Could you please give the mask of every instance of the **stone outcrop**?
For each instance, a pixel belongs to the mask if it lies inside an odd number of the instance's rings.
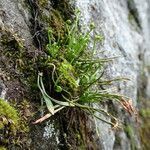
[[[91,36],[96,35],[103,35],[104,39],[102,43],[97,46],[96,56],[101,57],[112,57],[119,56],[113,62],[108,65],[105,74],[106,78],[125,77],[130,79],[130,81],[115,82],[114,85],[120,93],[131,98],[135,107],[140,108],[143,100],[150,100],[150,30],[150,0],[76,0],[75,2],[71,2],[64,0],[61,2],[58,0],[57,2],[44,0],[40,1],[36,1],[30,0],[26,1],[22,0],[0,0],[0,27],[1,31],[0,36],[1,39],[0,44],[0,97],[9,101],[9,99],[21,100],[23,98],[29,98],[32,92],[29,85],[23,81],[27,78],[29,78],[30,74],[18,71],[16,62],[20,62],[19,59],[12,57],[14,53],[18,54],[19,48],[15,46],[19,42],[23,44],[24,48],[23,53],[27,54],[27,59],[33,59],[43,54],[42,49],[43,45],[40,43],[46,41],[44,34],[49,24],[48,21],[53,17],[50,17],[51,13],[56,9],[65,16],[69,17],[71,11],[70,7],[78,8],[81,12],[80,24],[83,32],[85,26],[87,27],[93,21],[96,27]],[[113,107],[112,110],[125,125],[125,128],[119,131],[112,131],[110,126],[98,120],[93,121],[92,123],[88,123],[90,131],[96,127],[99,132],[92,134],[92,139],[90,144],[85,146],[85,149],[90,149],[90,145],[95,145],[95,149],[112,150],[120,150],[141,149],[140,136],[137,129],[137,125],[133,119],[123,112],[121,107],[118,109],[114,103],[105,106],[107,110]],[[29,144],[31,149],[43,150],[68,148],[81,149],[81,145],[83,144],[75,142],[76,138],[72,138],[73,147],[69,142],[69,140],[66,136],[64,128],[62,128],[60,124],[64,121],[57,116],[57,118],[52,118],[52,120],[42,124],[34,126],[30,123],[31,129],[31,133],[29,137]],[[8,49],[11,49],[11,55],[6,56]],[[38,71],[33,72],[34,76]],[[35,98],[33,95],[32,99],[39,99]],[[100,51],[104,51],[104,53],[100,53]],[[27,61],[27,65],[31,63]],[[6,37],[7,41],[3,38]],[[64,1],[65,5],[62,4]]]

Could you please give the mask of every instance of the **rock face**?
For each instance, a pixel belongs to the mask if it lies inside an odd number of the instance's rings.
[[[125,95],[131,98],[135,107],[139,107],[139,95],[149,100],[150,98],[150,31],[150,1],[148,0],[94,0],[76,0],[73,5],[81,11],[80,23],[84,33],[84,26],[88,26],[90,22],[94,22],[96,27],[93,34],[103,35],[104,39],[102,43],[98,45],[96,55],[99,57],[109,57],[120,56],[112,62],[114,63],[109,64],[106,74],[107,78],[126,77],[130,79],[130,81],[124,82],[114,83],[114,85],[120,93]],[[34,37],[39,33],[35,33],[36,28],[43,26],[47,28],[47,23],[40,25],[36,22],[40,13],[46,16],[50,14],[51,10],[56,8],[53,1],[42,1],[40,11],[35,11],[38,1],[34,1],[30,0],[26,1],[21,0],[0,0],[0,26],[1,30],[0,37],[4,35],[3,31],[7,29],[12,36],[12,37],[16,39],[16,33],[24,41],[24,45],[29,53],[36,53],[37,46],[40,38],[36,37],[37,44],[34,44]],[[140,138],[136,129],[136,125],[132,118],[128,119],[128,115],[124,115],[121,108],[117,109],[113,103],[115,109],[115,113],[126,126],[124,130],[118,131],[110,130],[110,126],[97,120],[93,123],[91,128],[97,128],[98,132],[96,145],[97,149],[110,150],[120,150],[141,149]],[[19,74],[11,61],[5,62],[6,59],[2,52],[7,50],[2,41],[1,40],[0,47],[0,97],[8,99],[16,99],[26,95],[29,89],[23,86],[17,75]],[[31,149],[58,149],[65,148],[61,145],[67,144],[67,140],[64,142],[59,139],[61,134],[61,127],[60,129],[53,127],[60,122],[54,119],[53,123],[47,122],[46,124],[39,127],[33,127],[33,134],[31,137]],[[74,149],[81,149],[78,147],[74,147]],[[129,121],[132,127],[128,126]],[[109,109],[110,105],[105,107]],[[104,53],[100,53],[100,51],[104,51]],[[10,69],[14,66],[14,70]],[[24,79],[26,76],[22,75]],[[15,78],[11,78],[12,75]]]
[[[137,106],[138,94],[139,85],[139,81],[142,80],[142,77],[145,73],[146,83],[145,91],[143,90],[148,98],[149,96],[149,80],[150,78],[149,73],[149,69],[150,61],[149,63],[150,49],[149,41],[150,39],[150,31],[149,29],[150,25],[149,18],[150,4],[148,0],[141,1],[137,0],[129,0],[123,1],[111,0],[113,1],[105,0],[101,1],[97,0],[77,0],[76,5],[81,11],[82,17],[81,21],[83,25],[87,25],[90,22],[94,22],[96,25],[96,29],[95,34],[102,34],[105,39],[102,45],[97,48],[103,50],[104,50],[107,57],[120,56],[117,60],[115,60],[113,64],[111,64],[107,73],[111,77],[123,76],[127,77],[131,79],[129,82],[123,83],[117,85],[121,93],[122,93],[131,98],[132,98],[134,105]],[[119,149],[130,149],[132,144],[131,143],[124,132],[119,133],[120,145],[117,145],[117,137],[114,133],[109,131],[107,126],[100,122],[96,122],[97,125],[100,131],[100,139],[104,142],[102,142],[104,150]],[[135,134],[136,148],[140,149],[140,144],[137,139],[138,139]],[[100,57],[99,51],[96,52]],[[118,112],[121,116],[119,110]]]

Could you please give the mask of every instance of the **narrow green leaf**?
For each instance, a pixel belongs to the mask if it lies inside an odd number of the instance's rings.
[[[54,114],[54,107],[51,101],[47,96],[45,93],[45,89],[42,89],[41,85],[40,84],[42,78],[42,74],[40,72],[38,75],[38,79],[37,84],[42,94],[43,98],[45,101],[47,107],[51,114]]]

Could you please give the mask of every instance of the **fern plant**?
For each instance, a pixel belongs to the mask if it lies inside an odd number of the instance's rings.
[[[46,47],[47,59],[45,63],[47,67],[49,72],[51,72],[51,76],[52,82],[51,82],[53,89],[58,96],[59,94],[59,99],[52,97],[51,91],[46,91],[43,81],[43,74],[41,73],[38,74],[38,82],[37,84],[42,94],[42,98],[44,101],[49,111],[50,112],[33,123],[39,123],[53,115],[57,112],[61,110],[66,107],[78,107],[84,110],[88,113],[101,120],[107,123],[112,125],[114,127],[118,126],[118,122],[116,118],[107,112],[103,109],[99,108],[99,109],[92,107],[91,104],[96,103],[103,102],[109,100],[117,101],[128,111],[135,113],[135,111],[132,106],[132,104],[128,102],[128,98],[125,100],[124,96],[118,94],[114,94],[107,90],[97,88],[98,86],[103,85],[109,85],[115,80],[121,80],[117,79],[107,81],[102,79],[103,74],[104,70],[104,66],[108,61],[112,61],[113,58],[95,58],[94,55],[95,51],[96,43],[101,41],[104,38],[100,36],[95,36],[92,50],[87,49],[90,41],[91,41],[90,34],[94,28],[93,24],[90,25],[90,30],[85,33],[80,32],[78,26],[79,16],[78,12],[76,19],[71,23],[70,19],[66,23],[66,36],[61,41],[61,37],[55,38],[51,29],[48,30],[48,36],[49,42]],[[109,122],[99,117],[96,113],[101,113],[106,115],[110,117],[115,122]]]

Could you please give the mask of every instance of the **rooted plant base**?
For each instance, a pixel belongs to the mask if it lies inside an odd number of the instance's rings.
[[[65,115],[61,116],[59,112],[58,117],[60,130],[64,133],[62,134],[60,134],[60,149],[67,149],[71,150],[76,149],[100,149],[99,145],[97,148],[98,142],[98,136],[96,139],[96,131],[92,127],[90,124],[90,119],[86,113],[80,109],[78,108],[75,108],[71,109],[63,110],[61,114],[63,113]],[[64,142],[65,140],[65,144],[63,144]]]

